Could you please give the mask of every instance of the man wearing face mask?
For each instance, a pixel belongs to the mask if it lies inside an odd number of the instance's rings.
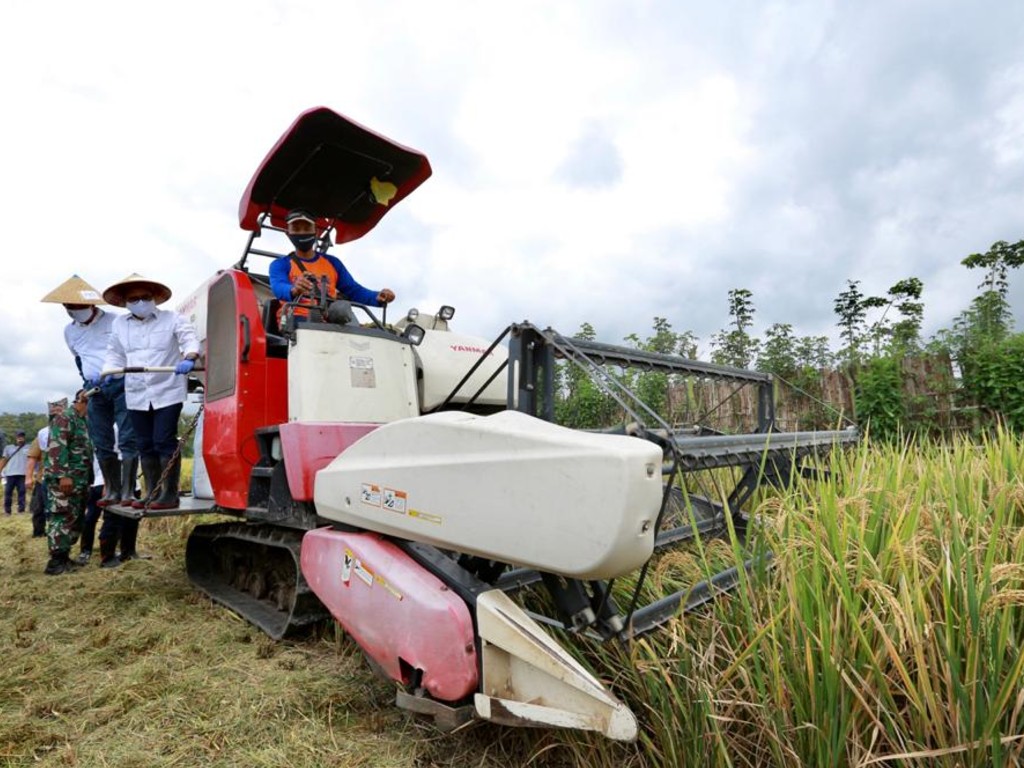
[[[174,371],[166,373],[130,373],[125,375],[125,393],[146,484],[146,496],[133,504],[139,508],[168,509],[177,508],[180,459],[176,459],[178,419],[187,396],[187,375],[194,367],[200,351],[196,330],[184,317],[173,311],[157,308],[171,297],[171,291],[166,285],[133,274],[104,290],[103,297],[110,305],[128,308],[129,314],[115,318],[103,368],[109,370],[131,367],[169,367]],[[126,545],[122,534],[122,560],[135,555],[132,545]],[[166,487],[158,488],[160,477],[167,471]],[[100,543],[102,555],[104,542],[101,535]]]
[[[316,304],[319,286],[326,283],[328,301],[340,298],[371,306],[383,306],[395,299],[395,293],[387,287],[376,292],[359,284],[336,257],[314,250],[317,238],[315,217],[304,210],[297,209],[291,211],[286,218],[287,234],[296,250],[287,256],[281,257],[272,262],[269,272],[271,288],[276,298],[284,302],[297,301],[301,304]],[[300,306],[295,308],[294,315],[300,318],[308,317],[308,310]]]
[[[100,377],[115,316],[98,307],[104,302],[98,291],[76,274],[41,299],[45,303],[61,303],[72,321],[64,329],[65,341],[74,358],[86,389],[100,389],[88,398],[87,424],[90,437],[105,480],[105,493],[96,504],[101,507],[124,502],[131,503],[138,463],[135,439],[125,399],[124,379],[119,376],[101,382]],[[115,424],[117,428],[117,442],[115,446]]]

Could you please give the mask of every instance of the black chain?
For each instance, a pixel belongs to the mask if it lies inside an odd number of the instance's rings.
[[[186,429],[184,434],[178,438],[178,443],[174,452],[165,467],[153,489],[147,489],[147,496],[145,505],[143,511],[143,516],[149,513],[151,504],[156,499],[155,489],[163,486],[175,465],[176,462],[180,460],[180,455],[183,447],[194,431],[202,414],[205,404],[201,404],[195,415]]]

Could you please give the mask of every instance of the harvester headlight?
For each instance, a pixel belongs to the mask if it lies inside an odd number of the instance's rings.
[[[409,322],[414,322],[418,318],[419,314],[419,310],[415,308],[410,308],[407,313],[406,317]]]
[[[447,305],[443,305],[438,312],[438,317],[443,320],[447,321],[452,319],[454,315],[455,311],[454,307]]]
[[[413,346],[417,346],[422,342],[425,335],[424,329],[420,326],[414,323],[412,323],[407,326],[403,332],[403,337],[410,342]]]

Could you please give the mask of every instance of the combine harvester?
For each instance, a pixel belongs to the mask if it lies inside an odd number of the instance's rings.
[[[412,311],[391,327],[366,307],[322,300],[307,322],[296,323],[291,305],[280,306],[256,261],[281,255],[255,246],[266,231],[281,231],[287,211],[302,207],[317,216],[320,250],[361,237],[432,173],[427,159],[323,107],[302,113],[259,166],[240,203],[240,226],[251,233],[242,260],[217,274],[178,308],[196,324],[204,344],[203,401],[196,456],[210,482],[171,514],[212,512],[237,516],[241,521],[197,526],[187,542],[186,568],[194,585],[276,638],[332,615],[379,669],[398,684],[397,704],[452,728],[474,717],[509,725],[586,729],[620,740],[637,738],[634,714],[551,638],[541,624],[607,639],[629,639],[737,584],[740,565],[644,607],[633,597],[624,611],[612,596],[611,580],[645,569],[654,552],[690,540],[745,529],[744,504],[762,483],[787,483],[808,458],[857,439],[854,431],[774,432],[772,381],[768,375],[570,338],[525,322],[512,324],[493,344],[449,329],[454,310],[445,306],[431,318]],[[701,427],[677,431],[627,389],[614,372],[632,368],[757,389],[758,423],[750,434],[726,435]],[[579,368],[619,404],[625,425],[619,434],[568,429],[553,423],[557,360]],[[733,466],[734,487],[727,498],[692,493],[691,473]],[[529,612],[512,600],[527,584],[546,596],[552,617]],[[116,508],[126,515],[169,514]]]

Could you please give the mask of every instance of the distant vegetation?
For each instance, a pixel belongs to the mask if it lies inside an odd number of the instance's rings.
[[[711,362],[772,373],[787,385],[820,400],[823,396],[823,372],[839,372],[851,381],[854,393],[852,418],[878,438],[888,439],[911,434],[935,434],[937,426],[928,396],[951,398],[956,408],[972,414],[966,422],[976,434],[1001,422],[1017,432],[1024,429],[1024,334],[1014,333],[1008,295],[1010,272],[1024,264],[1024,240],[1013,243],[995,242],[987,252],[964,257],[962,265],[983,274],[978,294],[947,329],[942,329],[927,341],[921,338],[924,284],[916,277],[901,278],[882,296],[865,295],[858,280],[849,280],[833,302],[841,348],[832,350],[827,336],[796,336],[792,324],[777,322],[767,327],[762,338],[753,334],[755,310],[753,293],[740,287],[728,292],[729,325],[710,338]],[[559,422],[576,427],[605,427],[619,416],[616,404],[580,371],[561,367],[556,406]],[[654,317],[652,334],[643,339],[633,332],[624,341],[639,349],[696,358],[700,339],[691,331],[676,332],[666,317]],[[907,370],[916,367],[908,363],[920,357],[944,362],[950,384],[932,385],[942,391],[921,394],[906,386]],[[665,374],[650,372],[632,375],[627,382],[647,403],[658,406],[670,420],[675,416],[663,408],[675,382]],[[594,326],[584,322],[576,336],[592,340],[599,336]]]

